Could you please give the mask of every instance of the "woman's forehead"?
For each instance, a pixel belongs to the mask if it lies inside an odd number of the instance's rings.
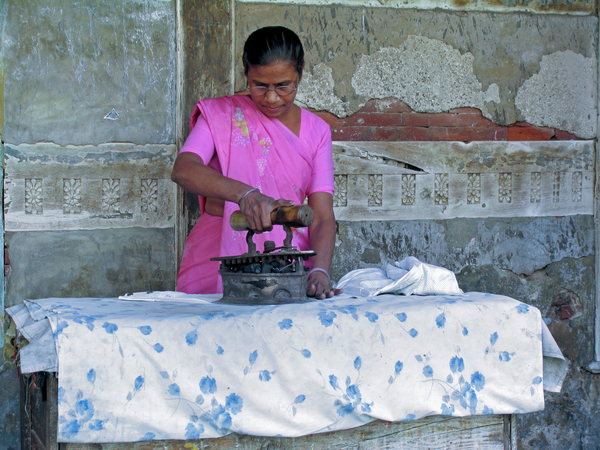
[[[277,61],[270,64],[262,66],[250,66],[248,72],[248,80],[271,82],[275,83],[283,81],[293,81],[299,76],[293,63],[289,62]]]

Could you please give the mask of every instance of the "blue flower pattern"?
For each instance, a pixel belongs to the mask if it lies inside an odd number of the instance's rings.
[[[176,328],[164,322],[159,312],[145,314],[150,305],[127,302],[127,312],[121,308],[122,319],[102,311],[112,300],[94,301],[92,307],[80,304],[72,305],[64,299],[56,299],[64,310],[52,322],[59,345],[72,347],[76,341],[70,336],[97,336],[106,343],[108,354],[124,361],[141,354],[153,361],[151,365],[125,365],[120,370],[127,378],[114,378],[119,371],[106,369],[101,358],[81,371],[83,383],[60,384],[59,389],[59,435],[66,440],[96,442],[99,436],[112,435],[126,423],[125,411],[117,408],[118,413],[106,408],[103,398],[104,384],[113,380],[126,389],[121,398],[121,404],[132,410],[152,396],[165,403],[166,421],[178,416],[178,426],[167,428],[160,421],[132,430],[131,440],[176,439],[196,439],[223,435],[231,431],[248,432],[248,423],[238,418],[253,416],[254,405],[249,398],[266,398],[282,386],[287,386],[284,396],[277,394],[284,412],[294,421],[310,421],[315,404],[330,408],[337,419],[327,426],[333,429],[351,416],[377,417],[378,403],[406,392],[421,395],[426,403],[422,409],[403,411],[401,405],[395,420],[415,420],[432,411],[449,416],[504,413],[527,410],[527,404],[497,401],[495,388],[486,375],[522,364],[525,344],[516,347],[514,338],[504,325],[482,326],[479,313],[481,301],[489,306],[500,296],[467,295],[463,298],[435,297],[427,302],[429,322],[422,311],[425,301],[417,308],[406,297],[382,296],[364,301],[331,299],[304,305],[302,314],[295,305],[246,309],[217,305],[198,306],[172,305],[173,310],[186,311],[177,328],[179,343],[165,337]],[[513,321],[524,321],[530,316],[539,314],[535,308],[509,299],[503,313]],[[306,390],[306,383],[286,384],[291,373],[312,373],[323,377],[323,390]],[[543,396],[541,372],[532,374],[524,383],[529,401],[538,403]],[[199,372],[194,385],[187,381],[191,376],[187,366],[169,364],[177,351],[194,361],[193,370]],[[437,347],[419,347],[421,340],[432,342],[452,341],[452,350],[439,353]],[[336,343],[352,343],[344,335],[357,336],[357,330],[362,330],[360,345],[336,347]],[[469,309],[475,318],[469,319],[458,308]],[[382,382],[386,387],[382,393],[372,390]],[[405,348],[422,349],[419,353],[407,354]],[[289,359],[292,370],[278,364]],[[419,380],[406,386],[408,379]],[[272,433],[286,435],[284,430]],[[477,356],[473,348],[481,349]],[[519,330],[528,328],[521,324]]]

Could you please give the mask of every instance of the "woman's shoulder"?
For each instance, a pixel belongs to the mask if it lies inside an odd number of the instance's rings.
[[[301,107],[302,121],[305,122],[306,120],[312,129],[316,129],[324,133],[330,132],[330,125],[323,119],[316,114],[306,109]]]
[[[248,96],[236,94],[237,95],[227,95],[219,97],[210,98],[204,99],[199,100],[198,103],[202,103],[216,105],[228,105],[251,102],[251,100]]]
[[[228,95],[221,97],[202,99],[197,102],[195,110],[201,111],[203,115],[220,117],[222,115],[227,115],[235,113],[236,108],[240,108],[244,111],[248,111],[251,106],[250,104],[252,100],[242,95]]]

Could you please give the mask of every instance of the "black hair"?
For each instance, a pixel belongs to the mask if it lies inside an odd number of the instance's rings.
[[[247,77],[250,66],[265,66],[275,62],[288,62],[293,65],[301,78],[304,64],[304,52],[302,44],[298,36],[292,31],[284,27],[278,26],[271,26],[258,29],[251,34],[246,40],[242,59],[244,67],[244,72]]]

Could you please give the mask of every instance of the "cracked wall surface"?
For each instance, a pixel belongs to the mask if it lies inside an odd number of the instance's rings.
[[[569,131],[578,136],[591,139],[596,136],[598,119],[596,111],[597,100],[597,61],[595,57],[586,58],[569,50],[565,52],[557,52],[550,55],[544,55],[540,64],[540,71],[527,80],[519,89],[514,103],[521,111],[527,122],[542,126],[547,126]]]
[[[27,299],[54,297],[117,297],[126,293],[159,290],[173,290],[175,283],[175,254],[173,230],[168,228],[161,229],[153,228],[145,229],[133,227],[87,231],[83,230],[23,232],[7,232],[6,239],[10,246],[11,273],[6,282],[8,307]]]
[[[439,112],[462,107],[474,107],[487,113],[486,101],[500,103],[497,84],[491,84],[485,93],[473,72],[473,55],[469,53],[461,55],[459,51],[436,40],[419,36],[409,35],[401,48],[384,48],[370,55],[361,57],[356,71],[352,77],[352,85],[358,95],[371,99],[376,98],[380,99],[394,97],[403,101],[414,110],[424,112]]]
[[[569,216],[560,218],[503,218],[406,221],[381,221],[339,222],[335,256],[332,273],[334,278],[339,278],[345,273],[356,268],[381,267],[412,255],[425,262],[447,268],[457,273],[469,266],[495,266],[522,276],[527,276],[565,258],[584,258],[594,254],[594,237],[592,216]]]
[[[577,87],[566,88],[570,79],[567,70],[556,71],[563,62],[554,62],[557,55],[573,55],[570,59],[594,65],[598,35],[598,20],[596,16],[505,14],[481,12],[416,11],[385,8],[363,8],[348,6],[317,6],[238,4],[236,11],[236,90],[244,89],[244,81],[240,62],[242,46],[249,33],[258,27],[275,23],[290,27],[300,35],[307,52],[307,70],[298,94],[299,103],[318,110],[326,110],[340,117],[346,117],[357,111],[371,98],[395,97],[404,101],[417,112],[439,112],[463,106],[479,108],[485,116],[501,126],[527,120],[538,125],[551,125],[584,138],[593,138],[596,132],[597,102],[588,99],[597,88],[596,71],[581,70],[577,77]],[[536,79],[549,80],[549,72],[553,72],[548,102],[535,105]],[[560,111],[573,111],[567,116],[554,125]],[[552,109],[560,101],[560,110]],[[518,91],[520,102],[515,104]]]

